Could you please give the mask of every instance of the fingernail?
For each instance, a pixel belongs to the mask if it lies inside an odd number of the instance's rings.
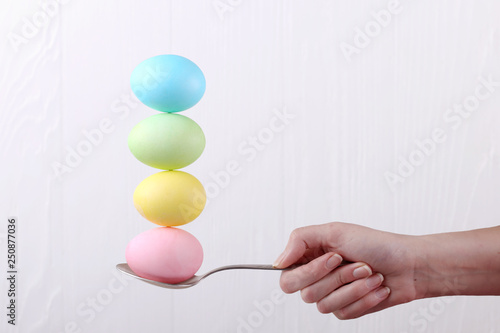
[[[388,297],[386,296],[390,293],[390,289],[388,287],[384,287],[379,289],[375,292],[375,294],[377,297],[382,299]]]
[[[283,252],[275,261],[273,264],[273,267],[278,268],[278,267],[281,263],[283,260],[285,256],[285,252]]]
[[[343,258],[338,254],[334,254],[327,260],[326,264],[326,268],[330,270],[336,267],[342,262]]]
[[[373,288],[376,286],[380,285],[380,284],[384,279],[382,275],[383,274],[377,273],[367,278],[366,282],[366,286],[369,288]]]
[[[366,265],[364,265],[357,268],[353,271],[353,275],[355,279],[364,278],[370,276],[372,273],[372,271],[370,267]]]

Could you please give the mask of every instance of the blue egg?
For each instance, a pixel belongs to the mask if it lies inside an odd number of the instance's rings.
[[[139,100],[146,105],[156,110],[164,112],[177,112],[185,110],[195,105],[202,97],[205,91],[206,82],[202,71],[195,63],[184,57],[170,54],[156,56],[145,60],[134,69],[131,76],[131,86],[132,90]]]

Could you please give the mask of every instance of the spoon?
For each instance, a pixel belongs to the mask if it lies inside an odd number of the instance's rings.
[[[159,287],[171,289],[183,289],[195,286],[202,280],[211,275],[218,272],[226,270],[241,269],[266,270],[271,270],[280,271],[283,269],[276,268],[271,265],[250,264],[244,265],[233,265],[223,266],[212,270],[202,275],[195,275],[189,279],[182,282],[176,284],[172,284],[164,283],[156,281],[141,277],[135,274],[125,262],[120,264],[116,265],[117,270],[127,275]]]

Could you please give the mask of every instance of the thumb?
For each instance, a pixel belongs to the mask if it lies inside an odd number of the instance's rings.
[[[328,240],[330,238],[327,225],[315,225],[313,226],[309,226],[296,229],[291,233],[289,240],[283,252],[276,260],[273,265],[276,268],[285,268],[297,262],[305,253],[309,249],[313,249],[325,247],[329,247]]]

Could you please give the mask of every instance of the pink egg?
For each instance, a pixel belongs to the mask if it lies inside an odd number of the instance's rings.
[[[197,272],[201,265],[203,260],[203,250],[201,244],[193,235],[186,231],[171,227],[160,227],[148,230],[138,235],[129,242],[126,249],[126,260],[130,268],[139,276],[160,282],[175,284],[186,280],[190,278]]]

